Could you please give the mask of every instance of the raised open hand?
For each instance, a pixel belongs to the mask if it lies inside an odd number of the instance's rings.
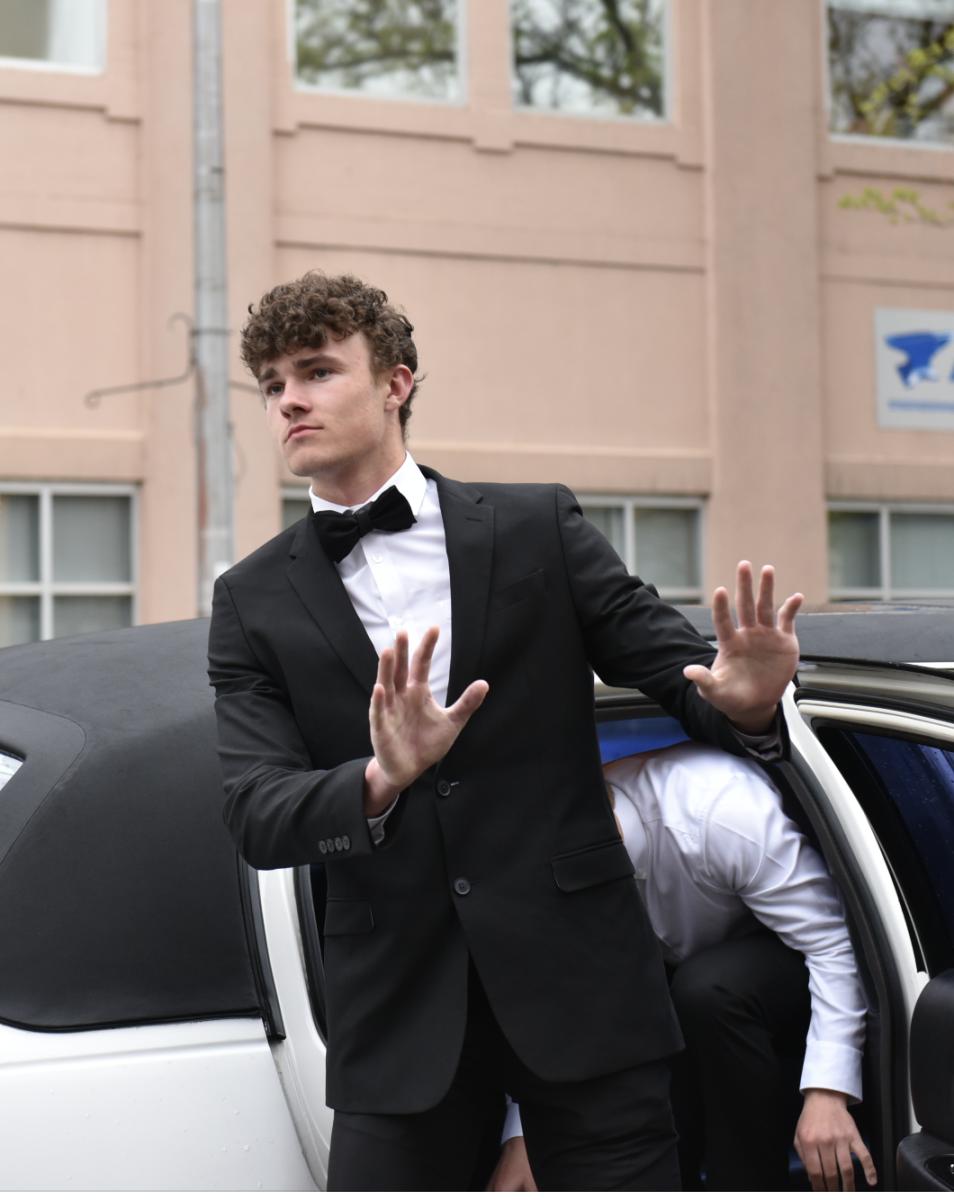
[[[408,635],[403,630],[396,635],[394,647],[385,649],[381,655],[370,707],[371,740],[375,755],[365,773],[365,812],[370,818],[383,812],[404,789],[447,753],[473,713],[481,705],[490,687],[483,679],[471,683],[454,705],[442,709],[434,700],[428,681],[433,653],[440,629],[434,625],[426,631],[408,666]]]
[[[696,663],[683,669],[685,676],[694,682],[704,698],[723,713],[743,732],[762,733],[770,727],[778,703],[797,669],[799,650],[793,622],[804,597],[797,593],[786,600],[776,618],[774,608],[774,567],[763,566],[757,602],[754,593],[752,567],[748,561],[739,562],[737,573],[736,607],[740,627],[735,627],[729,607],[727,590],[721,587],[714,593],[712,616],[718,640],[718,654],[710,669]]]

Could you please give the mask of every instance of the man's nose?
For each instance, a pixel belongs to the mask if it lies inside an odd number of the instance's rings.
[[[296,379],[286,379],[280,401],[280,409],[283,413],[290,414],[296,411],[306,410],[310,408],[310,404],[307,393],[307,389]]]

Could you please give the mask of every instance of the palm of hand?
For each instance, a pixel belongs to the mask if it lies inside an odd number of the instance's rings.
[[[440,631],[435,625],[426,632],[408,666],[408,636],[403,631],[396,636],[394,649],[385,649],[379,660],[378,678],[372,696],[370,711],[370,730],[375,759],[390,784],[401,791],[446,754],[473,713],[482,702],[490,687],[483,680],[472,683],[453,706],[443,709],[434,701],[429,682],[429,673],[433,653]]]
[[[703,697],[744,731],[758,733],[768,728],[786,687],[797,670],[799,649],[793,621],[803,599],[799,593],[790,597],[779,611],[777,622],[774,609],[774,569],[766,566],[762,569],[758,598],[754,594],[751,564],[742,561],[738,566],[736,599],[739,627],[735,626],[729,607],[727,590],[719,587],[714,596],[712,614],[718,641],[718,653],[710,669],[697,665],[685,668],[685,676],[695,682]]]

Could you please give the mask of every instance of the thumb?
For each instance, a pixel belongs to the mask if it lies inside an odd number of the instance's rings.
[[[489,691],[489,684],[483,680],[478,680],[471,683],[455,703],[446,710],[449,716],[462,728],[483,702]]]
[[[685,677],[696,684],[701,692],[715,685],[715,680],[710,670],[701,664],[692,664],[685,667],[683,673]]]

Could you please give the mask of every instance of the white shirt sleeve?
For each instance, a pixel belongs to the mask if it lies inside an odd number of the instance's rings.
[[[523,1136],[522,1124],[520,1114],[519,1105],[507,1095],[507,1110],[501,1138],[501,1144],[515,1137]]]
[[[705,819],[703,855],[708,884],[718,889],[736,892],[757,918],[788,946],[804,954],[809,972],[812,1013],[800,1089],[817,1087],[841,1091],[856,1101],[861,1099],[861,1069],[866,1007],[838,893],[825,865],[794,823],[785,815],[768,785],[757,778],[737,777],[714,798]]]

